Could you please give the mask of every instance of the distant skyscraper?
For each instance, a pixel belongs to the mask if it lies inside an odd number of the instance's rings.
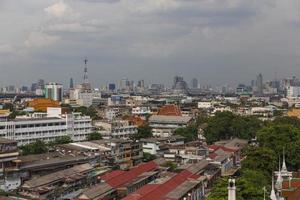
[[[73,78],[70,78],[70,83],[69,88],[72,89],[74,88],[74,82]]]
[[[139,80],[137,84],[137,87],[142,88],[144,88],[144,80]]]
[[[61,84],[55,83],[49,83],[45,85],[45,98],[47,98],[58,101],[62,101],[63,97],[63,86]]]
[[[192,85],[190,86],[194,89],[197,89],[198,87],[198,80],[195,78],[193,78],[192,81]]]
[[[256,82],[257,92],[258,95],[262,95],[263,93],[263,77],[261,73],[257,76]]]
[[[45,83],[46,82],[42,79],[39,79],[37,83],[38,89],[44,89]]]
[[[111,92],[115,91],[116,87],[116,85],[114,83],[110,83],[108,86],[109,91],[113,91]]]
[[[31,87],[31,91],[34,92],[35,92],[38,87],[38,84],[36,83],[32,83]]]

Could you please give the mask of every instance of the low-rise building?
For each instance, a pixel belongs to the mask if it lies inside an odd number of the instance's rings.
[[[110,148],[110,153],[106,156],[107,164],[116,168],[125,169],[127,169],[138,164],[142,162],[143,154],[142,147],[142,143],[140,142],[130,140],[118,139],[111,139],[107,140],[100,140],[92,141],[92,142],[105,147]]]
[[[3,191],[8,191],[16,189],[20,184],[21,180],[20,178],[14,176],[14,171],[18,164],[17,163],[18,156],[19,154],[17,146],[17,142],[13,140],[9,140],[4,138],[0,138],[0,189],[5,190]]]
[[[95,175],[93,166],[89,164],[81,164],[83,165],[78,165],[71,168],[60,171],[43,176],[27,181],[21,186],[20,190],[20,194],[33,199],[55,199],[59,197],[63,197],[63,196],[75,191],[88,185],[96,184],[98,181],[97,175]]]
[[[137,126],[129,121],[127,120],[115,120],[111,121],[96,121],[94,124],[96,128],[98,128],[103,138],[108,139],[112,138],[123,139],[128,139],[132,136],[136,134],[137,134]]]
[[[81,193],[77,198],[79,200],[103,200],[103,199],[107,200],[120,199],[137,190],[147,184],[151,182],[157,178],[159,171],[159,164],[162,162],[159,160],[155,160],[145,163],[143,163],[127,171],[120,170],[116,170],[107,173],[100,177],[101,183],[93,187],[88,188]]]
[[[149,153],[152,155],[159,155],[163,156],[164,152],[164,151],[168,149],[166,146],[168,145],[172,146],[173,145],[180,145],[184,144],[184,138],[180,136],[170,136],[172,137],[158,138],[147,138],[141,139],[141,141],[143,145],[143,152],[145,153]]]
[[[83,116],[79,113],[63,114],[61,112],[61,108],[48,108],[48,113],[36,113],[31,116],[26,116],[7,121],[0,121],[0,137],[8,139],[16,140],[18,142],[18,146],[20,146],[34,142],[37,140],[41,140],[45,142],[53,141],[57,138],[63,136],[70,136],[73,141],[80,141],[85,140],[88,135],[92,132],[92,125],[91,123],[92,119],[88,116]]]
[[[174,131],[178,128],[185,127],[192,122],[192,118],[191,117],[175,116],[156,115],[152,115],[149,119],[149,124],[152,129],[153,136],[162,137],[169,137],[173,135]]]

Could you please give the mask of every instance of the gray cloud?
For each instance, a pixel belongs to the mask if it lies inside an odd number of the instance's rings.
[[[186,0],[31,0],[2,0],[0,4],[0,21],[3,27],[0,37],[0,66],[0,84],[27,83],[38,78],[66,83],[71,76],[81,82],[82,61],[85,56],[89,57],[89,64],[90,78],[95,86],[126,77],[133,79],[145,78],[148,82],[157,82],[170,83],[172,76],[177,74],[185,76],[187,80],[195,77],[199,78],[201,83],[219,84],[245,81],[249,82],[258,73],[263,72],[270,80],[274,75],[274,71],[283,76],[300,75],[297,69],[300,60],[298,54],[300,45],[298,40],[300,16],[300,3],[296,0]],[[20,69],[25,72],[20,75]]]

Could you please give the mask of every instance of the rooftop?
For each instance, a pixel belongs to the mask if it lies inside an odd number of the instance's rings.
[[[128,183],[134,179],[135,178],[146,172],[148,172],[156,169],[159,166],[153,161],[149,161],[151,162],[143,163],[133,168],[128,171],[123,171],[125,172],[119,171],[113,171],[106,174],[101,177],[104,180],[111,186],[115,188],[122,186]]]
[[[181,115],[181,111],[180,109],[177,105],[171,104],[169,105],[165,105],[159,109],[158,114],[158,115],[173,116],[183,116]]]
[[[63,170],[53,173],[30,180],[25,182],[22,186],[22,188],[26,188],[30,189],[38,187],[45,186],[52,183],[59,181],[59,180],[68,178],[69,179],[75,176],[77,176],[81,173],[83,173],[91,170],[94,168],[89,164],[81,164],[83,165],[78,165],[68,169]]]
[[[153,115],[149,118],[149,122],[152,123],[183,123],[185,124],[191,121],[192,118],[187,116],[171,116],[157,115]]]

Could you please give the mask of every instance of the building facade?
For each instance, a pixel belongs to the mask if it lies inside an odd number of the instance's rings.
[[[37,140],[41,140],[45,142],[53,141],[57,138],[63,136],[70,136],[73,141],[80,141],[85,140],[88,135],[92,132],[92,121],[90,117],[86,116],[82,116],[78,113],[74,113],[65,115],[55,115],[52,113],[51,117],[48,115],[45,116],[45,114],[22,118],[18,118],[13,120],[0,122],[0,137],[8,139],[16,140],[18,142],[18,146],[20,146],[34,142]]]

